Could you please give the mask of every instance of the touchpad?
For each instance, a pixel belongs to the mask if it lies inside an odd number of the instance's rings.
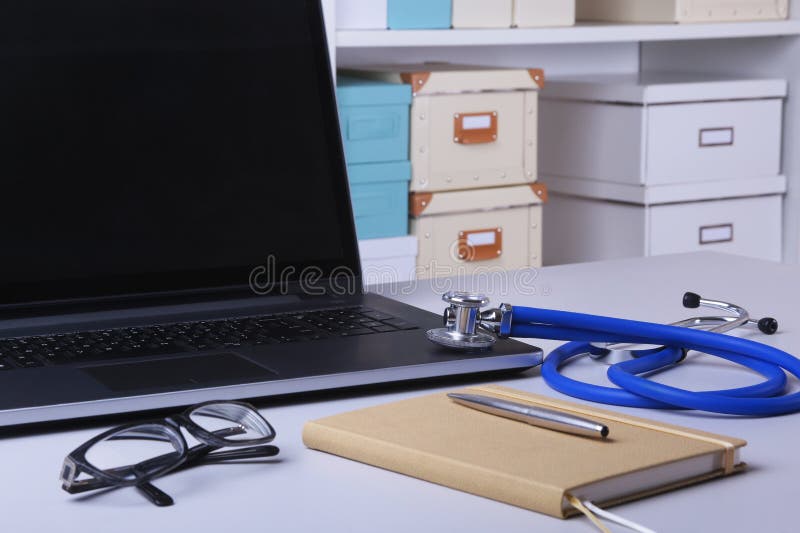
[[[176,388],[220,385],[262,381],[274,378],[277,374],[233,353],[222,353],[211,355],[188,357],[85,368],[81,369],[114,392],[123,392],[137,389],[162,388]]]

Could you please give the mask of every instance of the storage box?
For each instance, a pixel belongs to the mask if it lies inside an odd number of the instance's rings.
[[[638,185],[652,185],[775,176],[780,174],[783,99],[787,89],[785,80],[701,79],[697,75],[655,74],[644,76],[610,75],[550,81],[542,96],[541,111],[541,173],[548,176],[562,176]]]
[[[408,85],[339,76],[337,94],[341,129],[347,163],[352,164],[408,160],[409,129],[409,105],[411,101],[411,89]]]
[[[387,29],[387,0],[336,0],[336,25],[338,29]]]
[[[388,28],[393,29],[446,29],[451,27],[451,0],[388,0]]]
[[[540,184],[434,193],[413,193],[410,200],[412,214],[411,231],[419,239],[418,274],[420,278],[440,277],[524,268],[541,265],[541,227],[542,205],[547,199],[546,188]]]
[[[512,20],[513,0],[452,0],[452,28],[507,28],[511,26]]]
[[[789,6],[788,0],[577,0],[577,16],[579,20],[645,23],[746,21],[784,19],[788,18]]]
[[[416,237],[411,236],[383,239],[359,240],[359,250],[361,261],[363,279],[365,286],[410,281],[416,278],[416,263],[418,244]]]
[[[399,162],[347,165],[351,197],[358,239],[368,239],[408,235],[408,182],[410,178],[410,163],[406,161]]]
[[[782,195],[776,194],[763,196],[656,205],[639,205],[551,193],[544,214],[544,262],[548,265],[698,251],[717,251],[776,261],[782,260]]]
[[[440,63],[408,66],[366,67],[358,75],[370,76],[386,81],[411,83],[414,93],[411,111],[411,146],[412,176],[411,191],[438,191],[497,186],[535,182],[537,178],[538,89],[544,84],[544,73],[539,69],[496,69]]]
[[[574,0],[514,0],[513,11],[513,25],[517,27],[571,26],[575,24],[576,12],[576,8]]]

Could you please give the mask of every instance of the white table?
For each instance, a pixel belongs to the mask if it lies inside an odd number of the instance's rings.
[[[457,386],[452,383],[430,387],[406,387],[392,390],[286,402],[263,402],[263,412],[278,430],[279,463],[205,466],[169,476],[155,483],[177,500],[172,508],[155,508],[132,489],[119,490],[93,497],[73,497],[60,490],[57,472],[66,453],[103,429],[97,426],[68,431],[8,436],[0,440],[0,531],[11,533],[70,531],[93,532],[204,531],[239,532],[336,531],[389,532],[412,531],[595,532],[586,518],[559,520],[304,448],[300,429],[307,420]],[[731,300],[748,308],[753,316],[772,315],[780,320],[780,333],[772,337],[746,333],[775,346],[800,354],[800,268],[717,254],[693,254],[544,268],[524,291],[509,285],[504,295],[498,280],[472,287],[489,293],[493,301],[554,308],[665,322],[680,319],[690,314],[680,306],[682,293],[688,289],[711,298]],[[743,456],[752,468],[744,474],[617,507],[617,513],[662,532],[795,532],[800,530],[796,509],[800,492],[800,415],[763,419],[740,419],[694,413],[614,409],[749,440]],[[719,388],[755,383],[757,376],[713,358],[696,355],[690,362],[658,378],[688,388]],[[422,281],[410,294],[397,295],[398,299],[437,312],[443,307],[438,295],[449,286]],[[558,397],[533,370],[503,384]],[[570,366],[570,376],[603,383],[603,367],[588,360]],[[560,343],[546,341],[538,343],[547,352]]]

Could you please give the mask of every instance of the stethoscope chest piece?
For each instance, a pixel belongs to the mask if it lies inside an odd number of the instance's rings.
[[[427,337],[430,341],[446,347],[458,349],[485,349],[491,347],[496,341],[495,335],[480,330],[480,308],[487,305],[490,301],[484,295],[464,292],[455,292],[451,291],[443,295],[442,299],[450,305],[445,309],[443,320],[446,327],[427,330]]]

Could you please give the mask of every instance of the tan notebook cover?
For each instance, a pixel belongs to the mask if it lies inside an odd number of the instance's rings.
[[[303,429],[303,441],[308,447],[553,516],[563,518],[578,512],[567,503],[566,495],[582,497],[581,490],[588,485],[710,454],[717,455],[719,468],[650,489],[595,502],[602,506],[609,506],[740,471],[745,464],[735,464],[736,450],[746,445],[746,441],[664,424],[493,385],[468,388],[460,391],[493,396],[522,403],[563,410],[581,416],[603,421],[610,429],[609,440],[591,439],[541,428],[481,412],[455,403],[444,392],[363,409],[308,422]]]

